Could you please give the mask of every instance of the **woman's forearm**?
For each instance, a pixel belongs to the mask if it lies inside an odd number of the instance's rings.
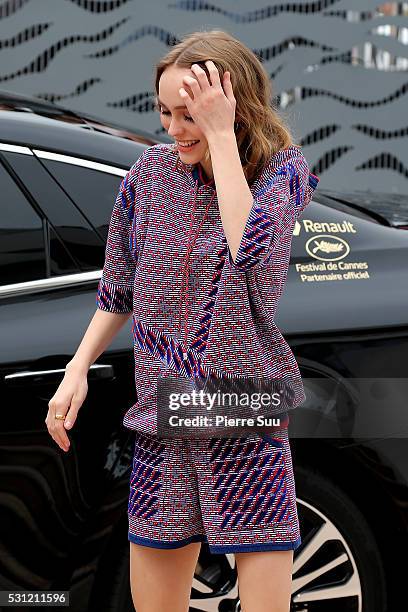
[[[104,311],[98,308],[93,317],[74,356],[67,364],[66,370],[77,370],[86,374],[93,363],[106,349],[123,326],[133,313],[115,313]]]
[[[212,138],[208,141],[211,154],[211,159],[221,220],[225,234],[233,260],[235,261],[242,238],[246,223],[253,204],[253,197],[243,171],[239,155],[236,138],[233,132],[227,132]]]

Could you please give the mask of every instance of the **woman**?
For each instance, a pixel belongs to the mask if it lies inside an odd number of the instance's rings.
[[[158,144],[147,148],[123,179],[110,221],[105,262],[96,300],[98,309],[50,404],[46,422],[51,435],[65,451],[70,447],[67,434],[87,393],[86,372],[132,313],[137,401],[125,414],[124,425],[135,432],[135,446],[128,507],[132,597],[137,611],[188,610],[191,585],[202,541],[207,541],[212,553],[229,552],[236,554],[241,605],[245,612],[264,610],[278,612],[289,611],[293,552],[301,543],[287,417],[267,434],[247,433],[238,437],[169,438],[158,436],[158,390],[161,379],[197,380],[201,377],[269,377],[290,382],[291,402],[285,408],[295,408],[305,399],[297,362],[274,322],[277,304],[286,280],[294,222],[310,201],[319,179],[310,172],[300,147],[293,144],[289,131],[271,104],[270,80],[260,61],[246,46],[224,31],[195,32],[181,40],[156,66],[155,87],[162,125],[176,145]]]

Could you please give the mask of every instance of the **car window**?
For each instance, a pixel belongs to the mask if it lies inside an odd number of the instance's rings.
[[[65,191],[105,241],[107,236],[109,221],[112,213],[114,202],[118,192],[122,177],[105,172],[63,162],[43,159],[43,163]]]
[[[23,185],[26,193],[36,204],[43,217],[46,218],[54,232],[49,231],[50,251],[50,275],[56,275],[78,271],[100,270],[103,266],[106,241],[95,230],[85,215],[67,194],[37,156],[30,154],[22,154],[18,152],[6,151],[2,154]]]
[[[46,277],[46,258],[43,226],[43,222],[23,193],[10,175],[0,163],[0,279],[0,285],[14,284]]]

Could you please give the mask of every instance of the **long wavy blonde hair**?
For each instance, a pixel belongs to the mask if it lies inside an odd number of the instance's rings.
[[[236,115],[235,120],[238,124],[236,131],[237,144],[244,173],[249,185],[253,182],[272,156],[281,149],[285,149],[294,144],[290,128],[273,104],[271,81],[263,65],[254,52],[227,32],[218,30],[196,31],[183,37],[155,66],[154,84],[156,93],[155,108],[159,109],[157,98],[159,94],[159,80],[165,69],[172,65],[189,69],[195,63],[202,67],[209,77],[204,61],[212,60],[219,71],[221,82],[225,71],[229,71],[236,103]]]

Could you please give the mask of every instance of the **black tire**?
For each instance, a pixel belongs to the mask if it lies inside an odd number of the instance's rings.
[[[386,581],[381,556],[373,533],[363,514],[348,495],[321,473],[307,467],[295,466],[295,480],[299,519],[301,524],[302,544],[295,554],[299,554],[307,545],[313,536],[310,532],[310,525],[311,507],[323,514],[339,531],[347,544],[350,550],[357,568],[361,586],[362,612],[387,612],[387,596]],[[316,610],[326,609],[323,604],[323,608],[316,607]],[[330,610],[329,604],[326,611]]]

